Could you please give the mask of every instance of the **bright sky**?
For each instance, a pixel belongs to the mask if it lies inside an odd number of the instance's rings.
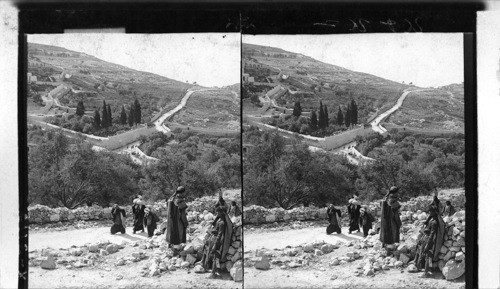
[[[86,34],[48,34],[28,35],[28,42],[58,46],[71,50],[85,53],[106,61],[122,65],[134,69],[153,73],[183,82],[187,81],[191,83],[195,81],[202,86],[225,86],[240,82],[240,33],[202,33],[180,34],[122,34],[100,33],[88,33]]]
[[[459,33],[395,33],[393,34],[361,34],[339,35],[243,35],[243,43],[247,43],[275,47],[288,51],[303,54],[323,62],[343,67],[352,70],[371,74],[399,82],[405,81],[405,83],[413,82],[415,85],[424,87],[439,86],[463,82],[463,35]]]

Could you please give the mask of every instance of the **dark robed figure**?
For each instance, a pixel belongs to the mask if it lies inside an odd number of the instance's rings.
[[[415,260],[415,264],[418,269],[426,268],[424,275],[428,275],[430,267],[431,267],[433,262],[439,261],[438,256],[444,241],[445,228],[445,224],[439,213],[439,208],[434,202],[430,207],[429,212],[430,216],[424,224],[425,228],[420,234],[417,246]]]
[[[372,229],[372,224],[375,220],[375,219],[372,215],[367,209],[363,208],[361,208],[360,211],[360,227],[362,228],[364,237],[367,237],[368,235],[369,230]]]
[[[336,232],[341,235],[341,212],[339,209],[335,208],[333,204],[332,204],[328,207],[327,212],[327,213],[329,220],[329,225],[327,228],[327,234],[332,234],[330,233]]]
[[[202,265],[207,270],[211,269],[211,277],[215,277],[215,273],[216,269],[223,269],[223,264],[227,261],[226,259],[227,253],[231,244],[231,241],[233,225],[224,206],[217,206],[216,209],[217,213],[217,217],[211,228],[208,230],[204,245],[202,256]]]
[[[399,212],[401,206],[397,200],[398,187],[392,187],[387,195],[385,200],[381,202],[381,213],[380,236],[380,241],[385,245],[392,244],[396,243],[400,241],[400,229],[402,224],[400,219]]]
[[[147,230],[149,238],[150,237],[152,237],[156,228],[157,228],[157,222],[159,221],[159,217],[157,215],[152,209],[149,205],[145,210],[145,214],[143,220],[144,224],[143,225]]]
[[[125,210],[121,208],[116,204],[115,203],[111,211],[111,212],[113,219],[113,223],[114,223],[111,228],[111,234],[115,234],[120,231],[123,235],[125,232],[125,219],[126,217]]]
[[[358,200],[352,199],[350,201],[349,199],[348,212],[350,220],[349,225],[349,234],[353,231],[360,231],[359,224],[360,211],[361,207],[357,201]]]
[[[167,220],[166,237],[166,241],[171,245],[176,245],[186,242],[186,237],[188,222],[186,214],[187,205],[184,199],[184,195],[185,189],[181,186],[177,188],[176,192],[173,196],[168,199],[167,204]]]
[[[134,217],[134,224],[133,231],[134,235],[137,231],[143,231],[143,233],[145,228],[144,228],[143,224],[145,212],[145,207],[141,199],[134,199],[134,205],[132,206],[132,210]]]

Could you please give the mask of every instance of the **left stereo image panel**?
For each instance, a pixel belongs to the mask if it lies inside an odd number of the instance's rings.
[[[91,34],[27,34],[25,61],[28,162],[29,288],[109,288],[190,288],[199,286],[214,288],[243,288],[243,268],[242,264],[243,246],[241,183],[240,70],[241,35],[237,33],[157,34],[128,34],[95,33]]]

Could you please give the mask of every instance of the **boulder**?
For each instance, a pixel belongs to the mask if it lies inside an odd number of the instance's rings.
[[[104,256],[109,255],[108,251],[107,251],[103,249],[101,249],[100,252],[100,256]]]
[[[462,252],[457,252],[455,256],[455,260],[458,261],[463,261],[465,258],[465,254]]]
[[[242,265],[241,261],[239,261],[234,264],[230,271],[230,274],[233,279],[235,282],[239,282],[243,281],[243,272]]]
[[[400,261],[405,265],[407,265],[410,260],[409,256],[406,256],[408,255],[402,253],[401,255],[400,253],[399,261]]]
[[[186,255],[186,261],[189,262],[190,265],[193,265],[196,261],[196,257],[191,254],[187,254],[189,255]]]
[[[306,244],[303,248],[304,252],[312,252],[314,251],[314,247],[313,244]]]
[[[202,266],[198,264],[198,266],[197,264],[194,268],[194,272],[197,273],[204,273],[205,271],[205,270]]]
[[[325,244],[321,246],[321,251],[325,254],[327,254],[333,251],[333,246],[330,244]]]
[[[118,245],[114,244],[110,244],[106,246],[106,251],[110,254],[116,253],[117,252],[119,248],[118,249]]]
[[[407,269],[407,271],[411,273],[415,273],[419,271],[415,265],[414,264],[410,264]]]
[[[255,268],[261,270],[266,270],[270,269],[270,265],[269,260],[266,256],[262,256],[260,260],[255,263]]]
[[[316,256],[322,256],[323,254],[323,252],[321,250],[317,249],[316,249],[314,253]]]
[[[465,272],[465,262],[457,262],[453,260],[449,260],[444,266],[442,270],[442,273],[446,280],[453,280],[458,278],[462,276]]]
[[[99,248],[98,244],[93,244],[88,247],[90,253],[91,252],[99,252]]]
[[[55,258],[51,256],[49,256],[41,262],[40,266],[42,269],[46,269],[51,270],[56,269],[56,265]]]

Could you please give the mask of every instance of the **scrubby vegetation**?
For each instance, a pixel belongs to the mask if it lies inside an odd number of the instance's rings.
[[[402,200],[429,193],[435,188],[448,188],[463,187],[465,178],[464,136],[459,134],[449,137],[428,137],[405,132],[391,131],[391,136],[385,138],[377,134],[357,138],[358,149],[377,161],[358,167],[349,164],[345,158],[323,152],[311,152],[306,146],[290,139],[286,140],[275,132],[267,131],[263,132],[253,126],[244,131],[244,142],[252,144],[244,157],[244,199],[246,205],[255,204],[267,207],[281,207],[287,209],[311,203],[322,206],[326,203],[343,204],[354,193],[364,200],[373,200],[382,197],[392,185],[399,186]]]
[[[214,193],[221,188],[239,188],[241,183],[240,174],[239,138],[210,138],[203,135],[196,135],[190,132],[178,131],[172,139],[158,133],[141,139],[141,147],[152,156],[160,160],[147,166],[139,166],[133,163],[128,156],[104,151],[93,151],[91,145],[80,139],[70,139],[60,132],[43,130],[37,126],[29,126],[28,141],[30,148],[28,157],[29,165],[29,193],[28,200],[30,204],[41,204],[53,207],[62,206],[73,208],[90,201],[106,206],[111,202],[122,204],[130,202],[134,194],[141,194],[147,199],[153,201],[166,198],[180,185],[184,185],[188,192],[187,197],[190,199]]]

